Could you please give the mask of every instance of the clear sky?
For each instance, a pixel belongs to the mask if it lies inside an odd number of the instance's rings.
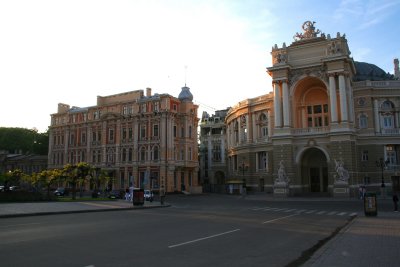
[[[259,96],[271,92],[271,81],[265,68],[271,66],[271,47],[276,43],[280,48],[283,42],[290,46],[295,34],[302,31],[301,26],[307,20],[316,21],[315,27],[323,32],[335,37],[337,32],[345,33],[354,60],[372,63],[393,74],[393,58],[400,58],[400,0],[344,0],[340,1],[300,0],[139,0],[124,1],[80,0],[33,0],[0,0],[0,9],[0,127],[11,127],[36,128],[41,132],[46,131],[50,123],[50,114],[56,113],[58,102],[83,107],[96,105],[97,95],[103,96],[152,87],[152,93],[167,93],[177,97],[186,82],[200,108],[198,117],[203,110],[210,112],[232,106],[245,99]]]

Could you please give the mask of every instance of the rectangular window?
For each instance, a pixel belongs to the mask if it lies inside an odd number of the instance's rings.
[[[127,130],[128,129],[124,128],[122,130],[122,138],[124,141],[127,137]]]
[[[128,132],[129,139],[132,139],[133,137],[133,130],[134,129],[130,128],[129,127]]]
[[[314,114],[317,114],[322,113],[322,109],[321,105],[315,105],[314,107],[313,105],[313,110]]]
[[[362,150],[362,159],[360,160],[364,161],[368,161],[368,150],[364,150],[363,152]]]
[[[153,135],[154,137],[158,137],[159,135],[158,129],[158,125],[156,124],[154,125],[153,126]]]
[[[177,136],[177,129],[176,125],[174,125],[173,130],[174,138],[178,137]]]
[[[158,102],[154,102],[153,110],[156,112],[160,111],[159,110],[160,103]]]
[[[261,170],[266,171],[267,169],[267,152],[265,151],[260,152],[256,153],[258,154],[258,169]]]
[[[141,139],[145,139],[146,137],[146,127],[145,125],[141,125],[140,128],[140,135]]]
[[[112,142],[114,141],[114,129],[109,129],[109,141]]]

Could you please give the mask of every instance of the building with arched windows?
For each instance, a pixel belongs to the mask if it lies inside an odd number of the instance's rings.
[[[389,194],[393,189],[398,190],[399,179],[400,141],[400,98],[399,61],[395,59],[395,75],[390,75],[374,65],[353,60],[345,35],[339,33],[335,36],[326,35],[315,29],[313,22],[308,21],[303,24],[304,32],[295,34],[295,40],[292,44],[272,47],[272,66],[267,68],[267,72],[272,78],[273,92],[239,102],[228,111],[225,121],[227,146],[227,178],[252,191],[266,191],[278,196],[314,195],[339,196],[355,196],[360,186],[364,186],[381,194]]]
[[[164,187],[167,192],[181,191],[198,192],[198,158],[197,131],[198,121],[197,114],[198,106],[193,103],[193,97],[189,88],[185,86],[177,98],[167,94],[151,94],[151,88],[146,88],[146,95],[140,90],[102,97],[98,96],[96,106],[81,108],[59,103],[57,113],[51,115],[51,125],[49,129],[49,150],[48,165],[49,169],[60,168],[67,164],[76,164],[80,162],[86,162],[97,168],[107,172],[113,182],[108,186],[114,189],[123,189],[131,185],[143,188],[157,190]]]

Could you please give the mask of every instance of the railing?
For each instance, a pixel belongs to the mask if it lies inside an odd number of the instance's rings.
[[[294,135],[303,135],[314,134],[318,134],[329,133],[330,131],[330,127],[326,127],[328,126],[324,127],[320,127],[306,128],[301,128],[291,129],[291,134]]]

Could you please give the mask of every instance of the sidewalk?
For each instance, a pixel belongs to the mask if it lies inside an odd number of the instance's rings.
[[[400,266],[400,213],[390,212],[378,212],[377,217],[369,217],[362,215],[357,217],[345,227],[335,236],[329,241],[316,251],[313,255],[302,267],[333,267],[376,266],[395,267]]]
[[[163,207],[168,207],[168,204],[161,205],[161,203],[157,201],[149,202],[150,201],[145,201],[143,206],[133,206],[133,203],[122,200],[116,200],[114,201],[87,201],[65,202],[43,202],[21,203],[10,203],[0,204],[0,218],[4,218],[26,216],[48,215],[53,214],[62,214],[73,213],[92,212],[107,211],[129,209],[141,209]]]

